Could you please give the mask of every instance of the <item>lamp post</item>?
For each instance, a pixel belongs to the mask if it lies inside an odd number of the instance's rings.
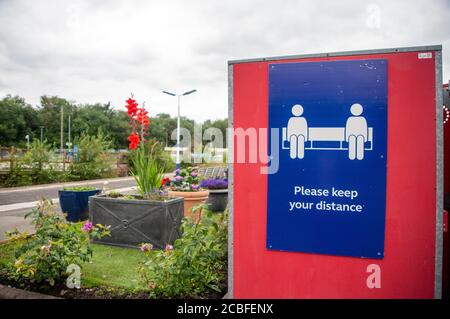
[[[30,137],[28,134],[25,136],[25,138],[27,141],[27,151],[29,149],[29,145]]]
[[[64,131],[63,127],[64,127],[63,121],[64,117],[64,109],[63,105],[61,105],[60,116],[60,153],[64,162],[64,141],[63,134],[64,136]]]
[[[43,132],[44,126],[40,126],[40,136],[41,144],[43,141]]]
[[[65,144],[68,146],[68,150],[70,153],[72,144],[71,139],[71,116],[69,113],[68,118],[68,143]]]
[[[177,94],[166,91],[162,91],[162,92],[171,96],[176,96],[178,99],[178,106],[177,125],[177,141],[176,160],[176,168],[179,169],[181,165],[180,162],[180,105],[181,97],[184,96],[191,94],[197,91],[195,88],[194,90],[186,91],[185,93],[181,94]]]

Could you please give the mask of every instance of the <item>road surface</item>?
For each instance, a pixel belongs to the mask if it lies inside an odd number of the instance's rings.
[[[26,187],[4,188],[0,189],[0,241],[6,238],[4,232],[17,228],[21,231],[27,230],[32,231],[32,227],[29,220],[24,220],[24,215],[30,211],[42,197],[52,199],[57,208],[60,212],[58,197],[58,190],[65,186],[92,186],[102,188],[106,190],[114,190],[125,193],[134,192],[135,180],[131,177],[125,177],[123,178],[117,178],[76,182],[64,183],[41,185]]]

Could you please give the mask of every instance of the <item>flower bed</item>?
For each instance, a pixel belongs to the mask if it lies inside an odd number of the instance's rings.
[[[7,278],[1,271],[2,265],[14,263],[14,253],[19,247],[21,243],[13,243],[9,242],[0,246],[0,283],[10,285],[15,287],[66,298],[148,298],[149,292],[141,286],[138,271],[139,264],[144,261],[144,256],[140,251],[108,246],[93,244],[92,246],[93,256],[91,261],[81,265],[82,274],[81,289],[68,289],[65,284],[57,283],[53,286],[42,284],[21,284]]]
[[[73,238],[60,244],[56,238],[50,245],[48,238],[53,231],[39,237],[24,235],[0,245],[0,283],[3,284],[65,298],[222,298],[226,292],[227,260],[227,221],[226,214],[212,214],[205,211],[198,224],[189,218],[183,220],[183,237],[175,241],[173,245],[167,245],[164,250],[155,250],[150,243],[142,243],[141,250],[115,247],[88,243],[84,241],[80,243],[74,237],[84,238],[93,232],[99,231],[99,226],[88,222],[75,224],[61,221],[56,228],[62,230],[69,229]],[[46,276],[42,276],[42,272],[28,272],[25,280],[11,274],[11,270],[20,266],[20,256],[38,251],[42,259],[55,253],[67,259],[66,251],[85,251],[89,245],[89,259],[74,261],[81,267],[81,289],[69,289],[66,285],[67,274],[65,268],[58,264],[51,263],[51,267],[44,268]],[[36,239],[41,240],[44,245],[35,247]],[[34,261],[27,266],[34,266]],[[30,267],[19,270],[30,270]]]

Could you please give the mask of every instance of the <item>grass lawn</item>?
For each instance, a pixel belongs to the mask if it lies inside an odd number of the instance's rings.
[[[96,244],[93,244],[93,257],[91,261],[82,265],[82,283],[85,287],[102,286],[111,286],[121,288],[134,289],[138,288],[139,279],[138,270],[139,263],[143,262],[146,256],[138,249],[123,248]]]
[[[82,286],[86,288],[97,287],[101,286],[115,288],[130,290],[135,290],[139,289],[139,276],[137,270],[140,262],[144,261],[145,257],[143,253],[136,249],[123,248],[96,244],[93,244],[93,257],[90,262],[82,264]],[[6,243],[0,245],[0,265],[14,262],[14,252],[18,244]]]

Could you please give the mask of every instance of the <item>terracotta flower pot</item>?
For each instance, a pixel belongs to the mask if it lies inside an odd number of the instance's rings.
[[[184,216],[190,216],[194,217],[197,222],[200,216],[200,211],[195,213],[192,213],[192,207],[193,207],[206,202],[207,198],[208,198],[209,192],[208,190],[203,190],[199,191],[193,192],[173,191],[168,191],[169,196],[177,197],[181,197],[184,198]]]

